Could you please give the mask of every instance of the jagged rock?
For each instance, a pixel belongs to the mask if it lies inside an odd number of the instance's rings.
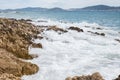
[[[33,43],[32,46],[34,48],[42,48],[42,44],[38,43],[37,45],[37,43]]]
[[[120,76],[119,74],[118,78],[114,79],[115,80],[120,80]]]
[[[80,76],[76,76],[72,78],[70,77],[69,77],[64,80],[104,80],[101,75],[97,72],[95,73],[94,73],[91,75],[83,76],[85,75]]]
[[[70,30],[74,30],[80,32],[84,32],[83,29],[81,29],[77,27],[71,27],[67,28]]]
[[[4,73],[0,75],[0,80],[21,80],[20,77],[17,77],[12,74]]]
[[[61,28],[56,27],[58,26],[51,26],[46,29],[48,30],[53,30],[57,32],[59,31],[62,32],[66,32],[68,31]]]

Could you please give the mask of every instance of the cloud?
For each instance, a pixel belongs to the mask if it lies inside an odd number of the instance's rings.
[[[49,8],[54,7],[69,8],[79,8],[87,6],[96,5],[101,4],[115,6],[120,6],[119,3],[120,5],[120,0],[0,0],[0,8],[4,9],[7,8],[15,8],[30,7],[45,7]]]

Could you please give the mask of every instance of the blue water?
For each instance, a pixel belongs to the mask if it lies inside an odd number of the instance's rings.
[[[47,19],[60,21],[73,22],[85,22],[92,23],[96,23],[103,26],[111,27],[117,29],[119,29],[120,31],[120,11],[79,11],[81,12],[66,11],[58,12],[60,11],[53,12],[55,11],[46,11],[42,12],[36,11],[38,12],[26,11],[22,11],[17,13],[12,12],[4,13],[0,13],[0,17],[16,18],[22,18],[37,19]]]

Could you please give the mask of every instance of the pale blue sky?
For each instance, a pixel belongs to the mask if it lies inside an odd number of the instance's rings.
[[[67,9],[70,8],[78,8],[94,5],[99,5],[100,4],[114,6],[120,6],[120,0],[0,0],[0,9],[5,9],[12,8],[12,9],[16,8],[31,7],[43,7],[47,8],[58,7]]]

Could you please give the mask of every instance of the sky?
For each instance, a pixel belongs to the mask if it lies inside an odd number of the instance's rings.
[[[100,4],[104,5],[115,6],[120,6],[120,0],[0,0],[0,9],[14,9],[18,8],[31,7],[38,7],[49,8],[58,7],[66,9],[73,8],[82,8],[87,6],[98,5],[102,5]]]

